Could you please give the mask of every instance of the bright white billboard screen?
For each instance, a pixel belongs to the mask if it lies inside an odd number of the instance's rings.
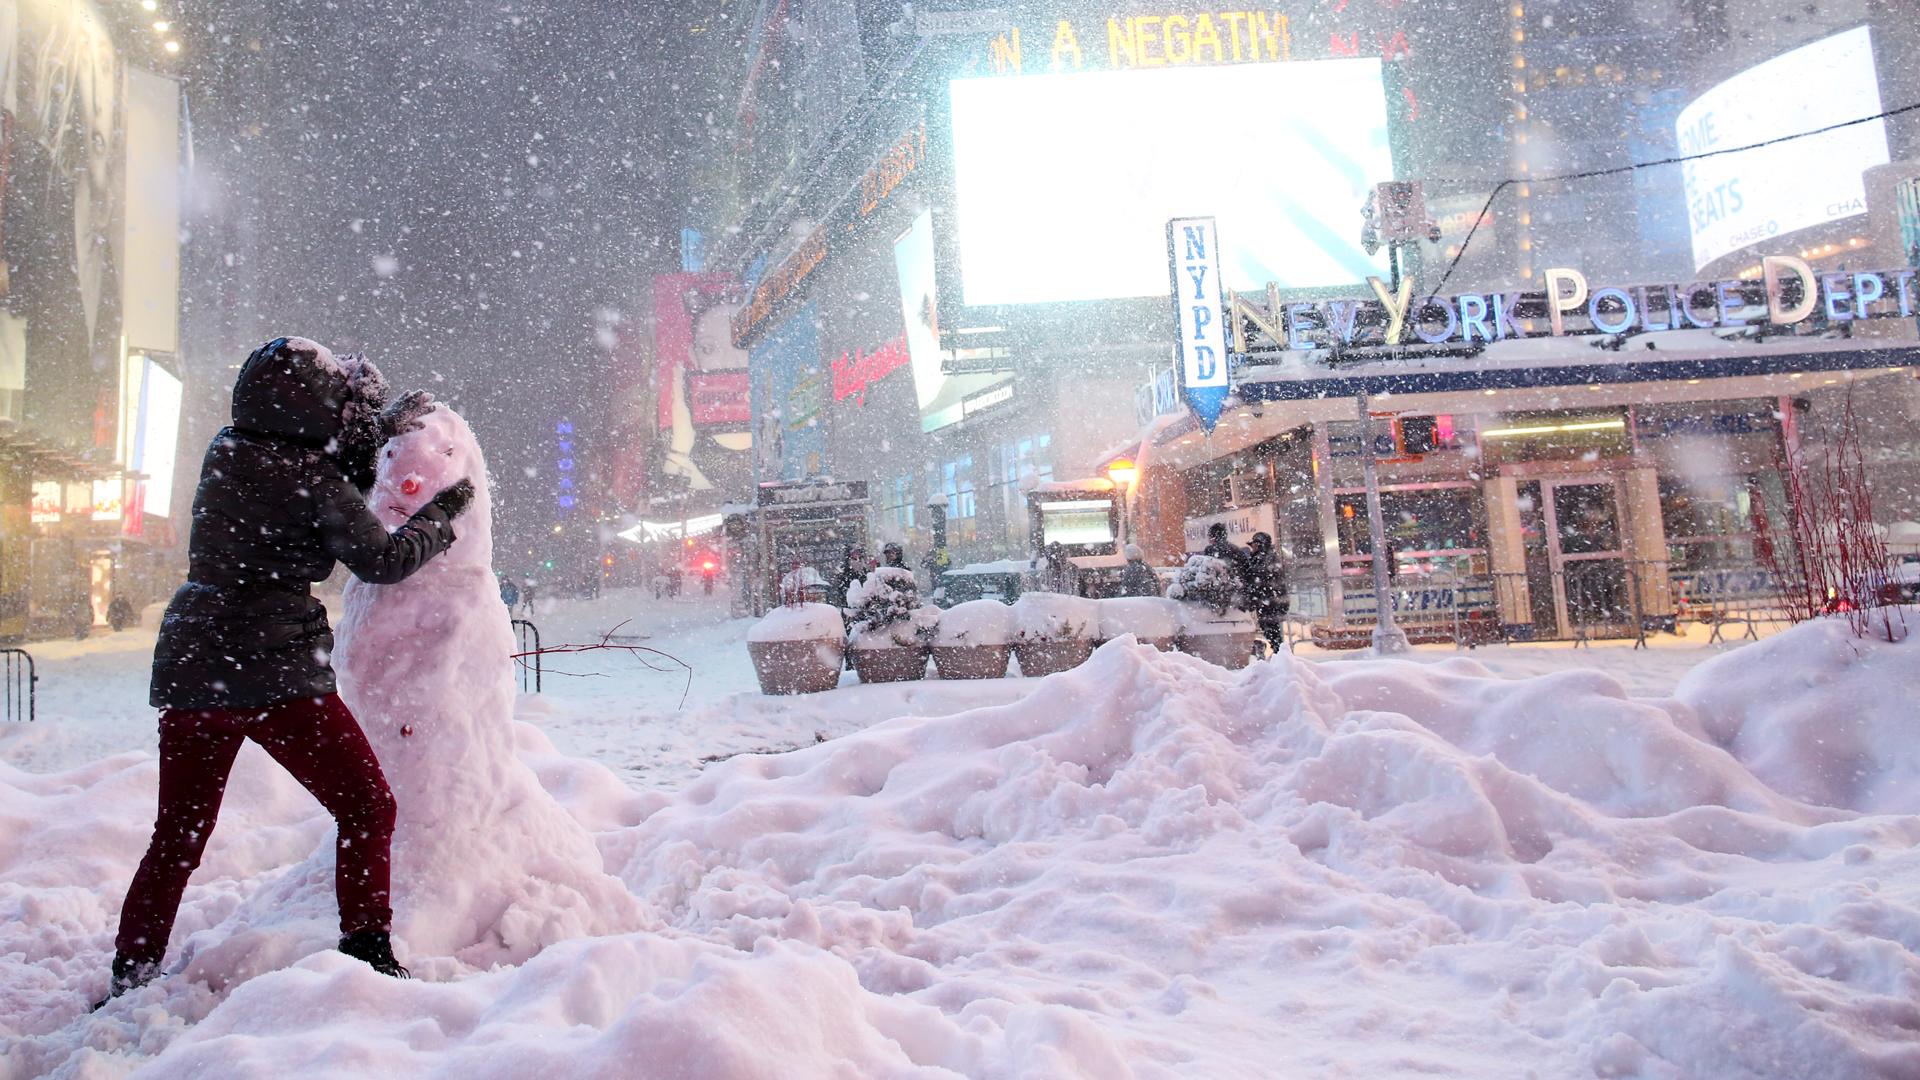
[[[1890,161],[1884,121],[1876,120],[1763,148],[1716,156],[1683,164],[1696,270],[1733,252],[1779,236],[1866,212],[1863,171]],[[1862,27],[1803,46],[1738,74],[1696,98],[1679,116],[1676,135],[1683,155],[1750,145],[1880,113],[1881,103],[1869,30]]]
[[[957,228],[964,300],[969,306],[1164,296],[1169,287],[1164,230],[1170,218],[1202,214],[1217,218],[1227,286],[1239,289],[1351,286],[1384,269],[1384,256],[1370,258],[1360,246],[1361,210],[1375,183],[1393,179],[1381,62],[1375,58],[960,79],[950,83]]]
[[[183,389],[181,380],[149,360],[146,367],[139,440],[133,465],[136,471],[146,474],[147,479],[140,481],[143,511],[161,517],[170,517]]]

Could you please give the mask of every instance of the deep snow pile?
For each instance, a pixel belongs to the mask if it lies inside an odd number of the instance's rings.
[[[1576,670],[1525,681],[1497,680],[1472,661],[1307,663],[1284,657],[1235,673],[1122,640],[1013,704],[936,717],[902,717],[809,749],[721,762],[681,792],[622,795],[597,768],[557,757],[521,729],[542,781],[596,833],[605,857],[663,928],[559,943],[523,964],[448,982],[396,983],[329,953],[222,991],[173,977],[99,1018],[81,1015],[105,957],[113,890],[131,871],[153,766],[123,758],[59,777],[0,776],[0,1061],[15,1072],[110,1076],[144,1062],[153,1076],[403,1075],[974,1076],[1402,1076],[1884,1077],[1920,1075],[1920,820],[1794,801],[1735,756],[1776,754],[1799,701],[1779,688],[1823,676],[1875,709],[1893,710],[1920,690],[1920,645],[1838,642],[1824,623],[1783,635],[1759,679],[1742,651],[1703,666],[1674,702],[1632,701],[1606,676]],[[279,776],[243,759],[233,800],[181,922],[209,926],[264,876],[305,854],[322,830],[288,813]],[[1865,726],[1850,743],[1869,776],[1899,768],[1908,743],[1888,726]]]

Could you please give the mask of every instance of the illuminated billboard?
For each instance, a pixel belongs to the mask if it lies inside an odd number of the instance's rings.
[[[923,432],[930,432],[955,424],[973,412],[1011,398],[1010,372],[947,374],[939,337],[935,279],[935,248],[931,211],[923,211],[895,241],[894,256],[905,334]]]
[[[1728,254],[1782,235],[1866,212],[1864,170],[1890,161],[1884,120],[1875,120],[1767,147],[1691,161],[1683,165],[1696,270]],[[1746,146],[1880,113],[1881,100],[1868,27],[1860,27],[1787,52],[1730,78],[1695,99],[1678,115],[1677,132],[1680,151],[1689,155]]]
[[[1235,289],[1336,287],[1356,284],[1384,270],[1384,255],[1370,258],[1359,244],[1362,207],[1377,182],[1393,179],[1382,63],[1377,57],[1201,67],[1138,69],[955,80],[950,84],[958,248],[964,300],[969,306],[1166,296],[1165,223],[1176,216],[1203,214],[1216,217],[1224,248],[1226,284]]]
[[[144,512],[162,517],[170,517],[183,390],[181,380],[149,359],[144,383],[144,398],[141,410],[141,435],[133,468],[148,477],[139,482],[140,504]]]

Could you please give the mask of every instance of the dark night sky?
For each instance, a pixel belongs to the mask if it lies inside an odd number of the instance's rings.
[[[238,336],[289,331],[369,353],[398,386],[425,385],[463,410],[479,432],[499,486],[503,537],[548,532],[552,509],[553,420],[570,414],[590,439],[605,401],[606,355],[595,334],[597,312],[632,309],[646,276],[676,267],[686,156],[704,143],[706,101],[693,87],[712,85],[694,51],[703,42],[668,5],[450,0],[380,5],[224,0],[190,35],[182,66],[193,102],[201,177],[226,224],[202,245],[199,260],[224,258],[214,247],[253,250],[244,285],[215,298],[188,280],[189,303],[243,307],[258,319],[215,316]]]

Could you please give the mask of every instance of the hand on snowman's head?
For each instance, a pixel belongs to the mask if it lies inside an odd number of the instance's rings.
[[[380,418],[390,394],[386,381],[376,366],[363,355],[350,354],[334,358],[346,381],[346,394],[341,413],[341,430],[336,442],[337,458],[345,475],[362,492],[369,490],[374,484],[376,459],[379,448],[386,440]]]
[[[468,426],[455,412],[423,395],[409,395],[413,402],[399,401],[388,411],[405,429],[388,441],[381,450],[373,503],[376,515],[390,528],[396,528],[428,506],[436,506],[450,518],[468,511],[473,503],[483,503],[485,496],[485,464]]]
[[[387,406],[380,418],[384,441],[412,431],[420,430],[424,425],[421,418],[437,407],[437,401],[431,393],[423,390],[415,390],[403,395]]]

